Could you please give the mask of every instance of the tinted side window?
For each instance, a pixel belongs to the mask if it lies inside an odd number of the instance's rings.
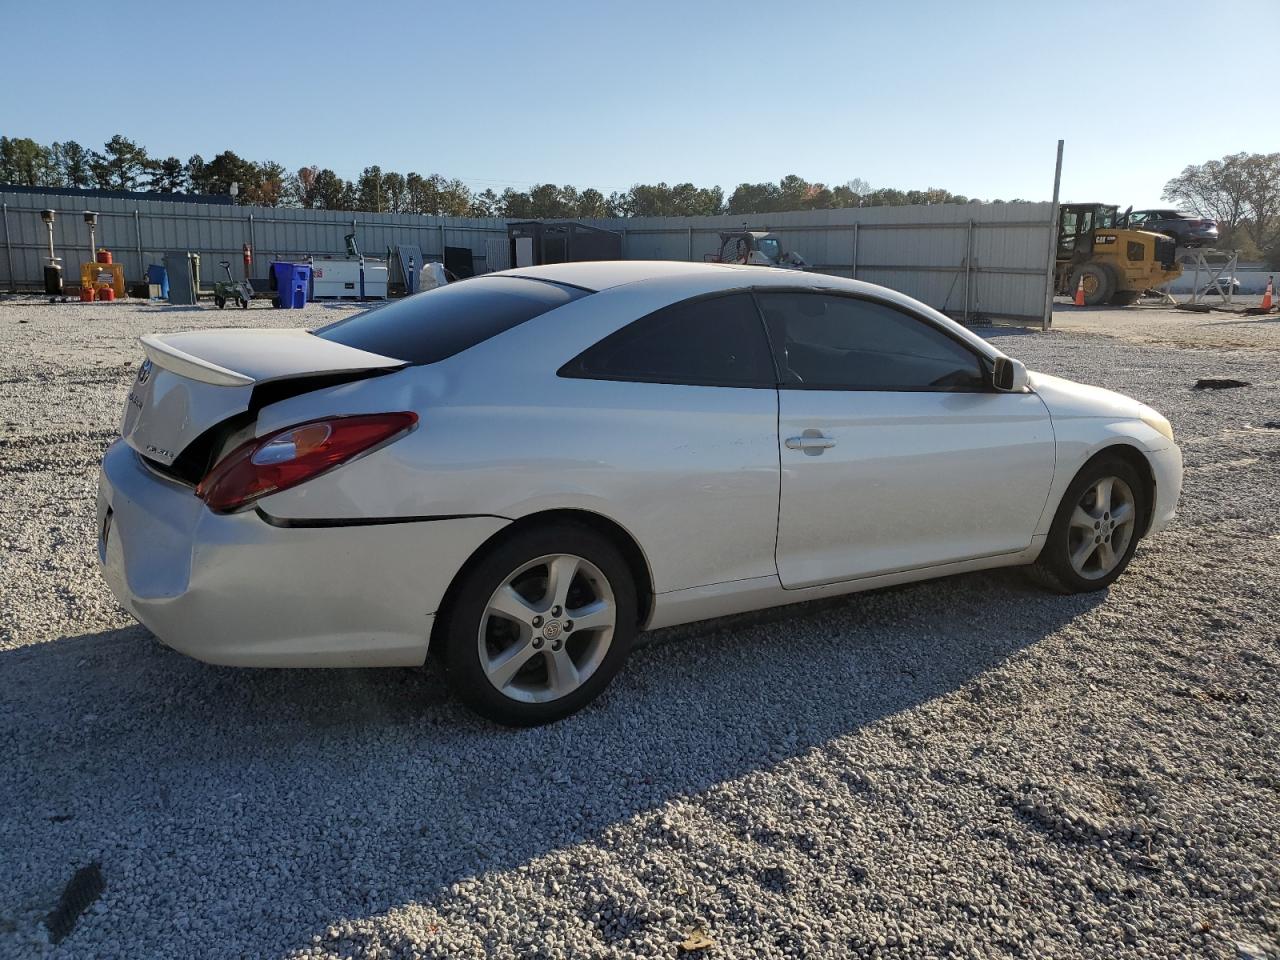
[[[589,348],[561,369],[561,376],[716,386],[774,386],[775,378],[767,340],[752,298],[747,293],[681,302],[639,319]]]
[[[985,371],[977,355],[928,323],[883,303],[846,297],[806,293],[760,293],[759,300],[772,341],[782,383],[793,387],[893,391],[898,390],[977,391],[986,389]]]
[[[426,364],[442,360],[553,309],[586,295],[591,291],[553,283],[511,276],[496,276],[467,279],[415,295],[351,317],[316,331],[317,336],[370,352],[416,364]]]

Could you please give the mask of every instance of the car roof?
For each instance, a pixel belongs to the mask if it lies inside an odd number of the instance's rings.
[[[639,294],[644,289],[660,293],[671,302],[693,296],[747,288],[810,289],[833,291],[873,298],[932,316],[987,356],[1000,355],[1000,351],[966,328],[957,324],[933,308],[895,290],[863,281],[821,273],[764,266],[673,261],[628,260],[567,263],[514,269],[483,275],[519,277],[575,286],[595,292],[613,290],[608,296],[625,296],[630,292]]]
[[[510,269],[493,275],[507,275],[560,283],[595,291],[642,281],[671,278],[701,278],[714,276],[719,272],[735,269],[733,265],[676,261],[617,260],[576,262]]]
[[[916,302],[894,290],[863,281],[815,272],[780,268],[771,266],[654,260],[576,262],[513,269],[483,275],[487,277],[505,276],[564,284],[595,292],[630,286],[660,286],[675,295],[684,290],[686,295],[750,288],[798,288],[831,289],[910,303]]]

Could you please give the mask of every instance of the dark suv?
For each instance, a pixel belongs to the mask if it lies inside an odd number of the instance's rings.
[[[1216,220],[1202,218],[1197,214],[1165,209],[1134,211],[1128,215],[1126,224],[1129,228],[1161,233],[1171,237],[1181,246],[1192,247],[1211,245],[1218,240],[1219,234]]]

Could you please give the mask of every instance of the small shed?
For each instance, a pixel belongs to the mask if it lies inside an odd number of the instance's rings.
[[[555,263],[622,259],[622,237],[620,233],[590,226],[576,221],[523,221],[508,223],[510,262],[514,268]]]

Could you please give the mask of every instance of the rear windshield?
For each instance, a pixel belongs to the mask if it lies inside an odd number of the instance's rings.
[[[443,360],[537,316],[587,295],[591,291],[560,284],[510,276],[479,277],[453,283],[349,317],[315,332],[321,338],[413,364],[426,364]]]

